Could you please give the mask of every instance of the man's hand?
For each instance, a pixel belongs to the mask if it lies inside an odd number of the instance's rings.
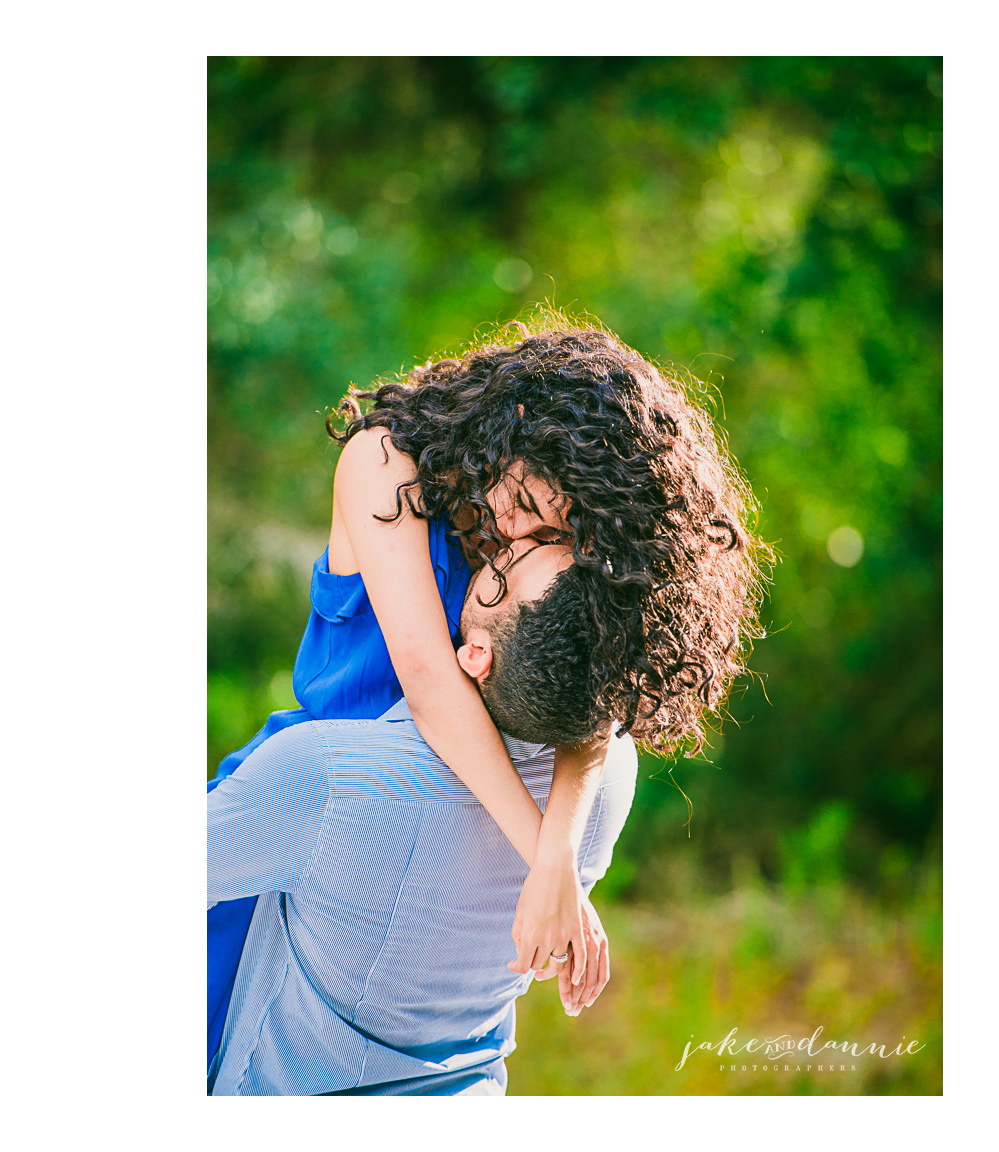
[[[589,900],[584,897],[583,906],[583,930],[586,946],[585,976],[580,984],[574,985],[570,978],[569,970],[573,957],[567,962],[560,965],[551,960],[544,970],[536,973],[535,980],[547,980],[558,975],[560,997],[567,1015],[578,1016],[583,1007],[588,1007],[593,1004],[608,982],[610,973],[608,939],[597,914]]]

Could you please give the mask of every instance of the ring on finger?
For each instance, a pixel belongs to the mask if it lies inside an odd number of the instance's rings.
[[[568,950],[564,954],[556,956],[553,952],[550,955],[551,960],[558,964],[566,963],[569,955]]]

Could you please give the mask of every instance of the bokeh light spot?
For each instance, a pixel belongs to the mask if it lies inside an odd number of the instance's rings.
[[[304,240],[321,234],[323,227],[323,219],[321,213],[310,205],[306,203],[298,206],[291,216],[290,223],[291,230],[296,239]]]
[[[908,456],[908,437],[904,431],[892,426],[882,426],[873,431],[873,444],[875,453],[884,463],[897,467],[904,465]]]
[[[779,150],[767,141],[750,138],[745,138],[741,143],[739,149],[739,155],[742,165],[749,171],[759,176],[765,176],[774,172],[782,166],[783,159]]]
[[[728,175],[728,184],[737,195],[743,198],[753,198],[758,196],[763,192],[764,182],[761,176],[741,165],[730,168]]]
[[[352,227],[344,225],[332,229],[328,234],[325,241],[327,251],[334,256],[343,256],[348,255],[354,251],[358,244],[359,238],[357,230]]]
[[[853,528],[845,525],[837,528],[831,532],[827,540],[827,550],[830,557],[835,563],[843,567],[854,567],[863,556],[864,546],[862,535]]]
[[[406,204],[412,200],[419,188],[420,180],[416,174],[409,172],[397,172],[388,177],[382,189],[382,196],[391,203],[398,204]]]
[[[276,303],[274,285],[265,277],[257,277],[250,281],[246,286],[243,292],[243,318],[252,323],[261,323],[269,319],[275,311]]]
[[[269,686],[269,695],[274,706],[279,709],[290,709],[299,707],[294,691],[292,671],[288,670],[281,670],[272,677]]]
[[[497,264],[493,274],[494,282],[505,292],[514,293],[524,290],[530,283],[533,278],[533,271],[529,264],[520,259],[508,259]]]

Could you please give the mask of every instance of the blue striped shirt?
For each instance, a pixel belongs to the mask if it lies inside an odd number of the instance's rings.
[[[490,1077],[503,1084],[502,1058],[514,1049],[514,1001],[531,983],[505,966],[517,955],[509,932],[527,867],[480,803],[422,739],[403,700],[378,720],[319,720],[301,723],[268,739],[208,796],[209,904],[262,893],[251,923],[213,1073],[213,1095],[312,1095],[334,1092],[387,1094],[457,1094],[440,1085]],[[583,886],[588,890],[606,870],[633,797],[638,763],[632,741],[613,739],[578,857]],[[505,738],[516,767],[542,809],[552,780],[553,749]]]

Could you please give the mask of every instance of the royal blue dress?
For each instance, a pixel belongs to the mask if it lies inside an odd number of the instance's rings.
[[[315,719],[376,719],[404,697],[360,574],[342,576],[328,572],[328,550],[315,562],[311,587],[311,612],[294,666],[293,686],[300,708],[272,713],[261,730],[242,748],[223,759],[215,778],[207,783],[210,792],[268,737],[290,726]],[[218,1050],[240,959],[256,901],[256,896],[219,903],[208,912],[208,1066]],[[447,535],[454,530],[448,521],[429,522],[429,552],[452,640],[458,643],[460,615],[471,573],[459,543]]]

